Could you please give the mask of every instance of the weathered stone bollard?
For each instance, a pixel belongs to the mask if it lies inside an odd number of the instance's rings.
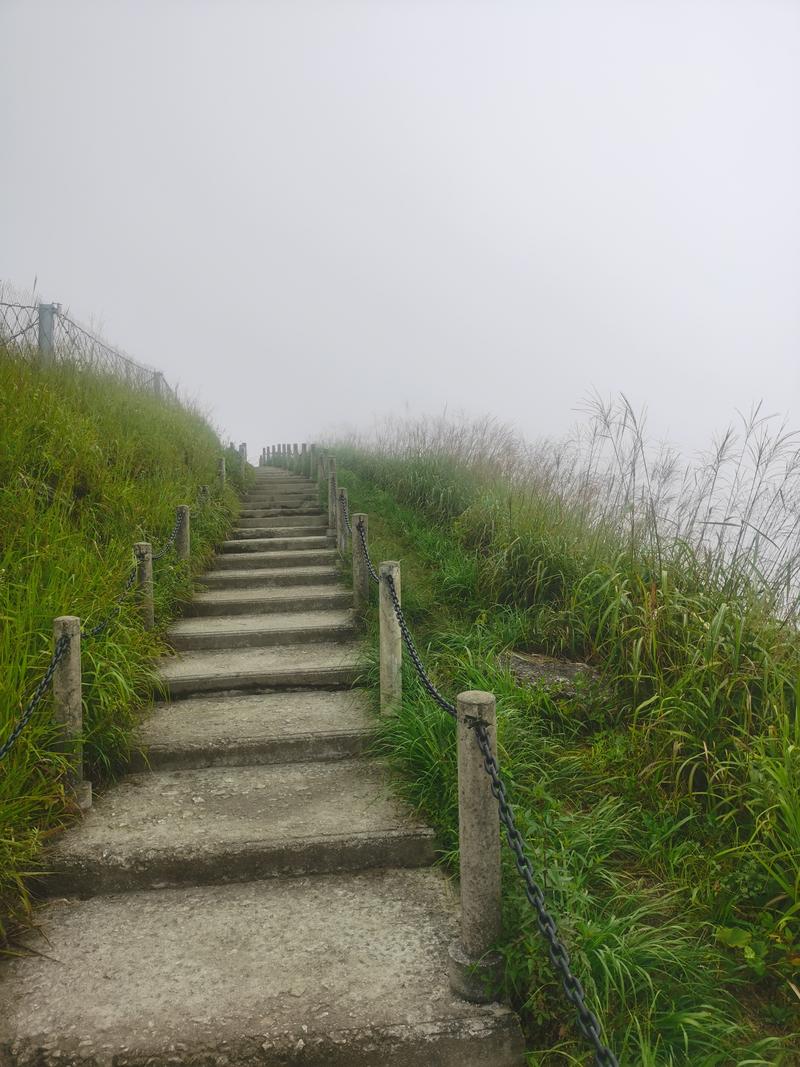
[[[177,509],[176,519],[180,519],[180,523],[176,537],[176,555],[179,560],[189,561],[190,557],[190,509],[188,505],[179,505]]]
[[[328,525],[329,533],[335,534],[336,530],[336,519],[338,507],[337,492],[338,487],[337,483],[336,464],[335,458],[329,456],[328,461]]]
[[[368,515],[361,513],[356,513],[351,517],[352,533],[352,562],[354,611],[356,618],[362,626],[366,623],[365,616],[369,603],[369,590],[370,576],[365,557],[359,532],[359,524],[363,525],[365,541],[368,547]]]
[[[497,999],[501,970],[501,957],[493,950],[501,934],[501,848],[498,803],[492,792],[490,779],[470,721],[480,720],[484,723],[496,759],[496,706],[493,694],[479,691],[466,691],[457,696],[458,736],[459,837],[461,914],[461,937],[449,947],[451,989],[465,999],[477,1003],[486,1003]]]
[[[348,499],[348,492],[346,488],[338,489],[337,526],[337,545],[339,553],[344,557],[347,553],[348,545],[348,534],[346,518],[349,506]]]
[[[383,561],[379,567],[380,584],[379,591],[380,667],[380,711],[385,715],[397,713],[402,696],[402,635],[392,601],[386,577],[392,578],[398,602],[401,602],[400,563],[393,561]]]
[[[92,791],[91,782],[85,780],[83,773],[83,726],[81,660],[81,627],[79,617],[63,616],[55,619],[53,631],[54,643],[62,637],[67,637],[69,641],[66,651],[56,667],[53,676],[53,702],[55,719],[62,729],[59,743],[68,755],[67,782],[81,810],[88,810],[92,804]]]
[[[317,470],[317,475],[318,487],[321,492],[323,485],[327,490],[327,455],[323,454],[319,458]]]
[[[139,597],[139,607],[143,623],[145,629],[150,630],[154,628],[153,572],[152,565],[152,548],[151,543],[142,542],[134,544],[134,550],[136,561],[136,581]]]

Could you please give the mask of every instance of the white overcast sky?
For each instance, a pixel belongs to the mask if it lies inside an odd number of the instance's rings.
[[[76,317],[101,323],[108,338],[181,383],[250,454],[277,440],[310,440],[337,422],[367,428],[385,413],[487,412],[513,422],[529,436],[567,431],[588,391],[625,392],[635,406],[648,405],[653,431],[693,448],[756,399],[800,422],[800,0],[351,0],[97,0],[0,0],[0,278],[68,305]]]

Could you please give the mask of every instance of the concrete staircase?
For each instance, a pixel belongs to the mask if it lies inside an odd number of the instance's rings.
[[[184,618],[169,632],[178,655],[159,664],[165,697],[142,730],[147,756],[50,850],[45,888],[52,900],[41,914],[42,933],[28,939],[33,954],[7,960],[0,969],[0,1065],[262,1064],[266,1067],[366,1067],[416,1065],[518,1067],[524,1060],[516,1016],[501,1005],[470,1005],[449,992],[446,945],[456,937],[456,903],[447,881],[434,867],[433,834],[395,800],[382,767],[366,754],[372,726],[365,694],[356,689],[360,650],[348,595],[339,581],[333,544],[312,483],[276,468],[261,468],[231,541],[226,541]]]

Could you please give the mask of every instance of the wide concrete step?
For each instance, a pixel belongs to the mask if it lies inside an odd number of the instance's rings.
[[[286,612],[300,612],[352,608],[353,594],[345,589],[332,588],[329,584],[315,584],[286,586],[273,589],[251,588],[214,590],[205,592],[195,592],[192,600],[184,610],[184,618],[221,616],[243,614],[268,614]]]
[[[251,506],[243,503],[239,513],[240,518],[263,517],[318,516],[324,514],[318,503],[300,506],[291,504],[281,505]]]
[[[373,721],[369,713],[369,698],[367,692],[356,690],[303,690],[277,692],[198,697],[172,703],[158,704],[138,732],[137,741],[144,751],[136,753],[132,769],[175,770],[207,767],[255,765],[353,758],[363,754],[373,737]]]
[[[312,487],[296,488],[287,488],[258,490],[249,492],[245,498],[248,503],[256,501],[277,499],[289,501],[308,500],[318,501],[318,490]]]
[[[338,557],[334,548],[324,549],[280,550],[266,551],[226,552],[216,557],[215,568],[236,570],[246,568],[266,569],[271,567],[280,568],[293,567],[306,565],[311,566],[332,565]]]
[[[327,516],[318,509],[315,513],[288,514],[284,513],[246,514],[242,512],[239,517],[239,529],[246,529],[255,528],[266,529],[295,527],[321,529],[327,529]]]
[[[215,1064],[284,1067],[522,1067],[525,1055],[516,1016],[498,1005],[474,1006],[449,993],[446,977],[448,943],[458,935],[449,887],[437,869],[375,871],[97,897],[77,907],[70,901],[54,902],[39,917],[39,931],[25,935],[29,952],[8,960],[0,994],[0,1042],[7,1067],[100,1067],[107,1064]]]
[[[218,617],[183,618],[174,623],[168,630],[168,642],[177,650],[262,648],[271,646],[301,644],[324,641],[331,642],[349,640],[355,636],[356,631],[352,611],[331,609],[329,610],[276,612],[271,614],[240,614]]]
[[[212,590],[248,588],[255,593],[261,590],[304,585],[330,585],[338,583],[342,577],[336,567],[329,565],[291,567],[227,569],[208,572],[195,580],[198,584]]]
[[[48,873],[42,877],[43,888],[50,896],[69,895],[87,896],[171,885],[196,885],[389,866],[423,866],[434,862],[434,832],[409,814],[390,793],[383,766],[373,760],[361,759],[144,773],[123,778],[106,796],[100,797],[81,823],[49,849],[45,858]]]
[[[295,551],[301,551],[327,548],[336,541],[326,533],[322,534],[283,537],[257,537],[231,540],[222,542],[221,550],[225,553]]]
[[[327,536],[327,519],[321,517],[315,524],[295,525],[280,525],[276,524],[271,526],[260,524],[257,519],[240,520],[249,524],[236,527],[233,532],[233,540],[252,539],[293,539],[311,537]]]
[[[300,644],[235,650],[186,652],[174,657],[160,659],[158,675],[165,695],[173,697],[230,690],[297,688],[316,686],[333,688],[352,687],[360,678],[361,644],[355,640],[333,643]]]

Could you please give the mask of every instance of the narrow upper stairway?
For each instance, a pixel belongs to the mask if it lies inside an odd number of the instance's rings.
[[[349,594],[340,583],[334,546],[312,482],[277,469],[261,467],[231,540],[225,542],[184,617],[169,632],[176,654],[159,664],[165,700],[156,705],[141,734],[147,759],[97,801],[87,818],[51,847],[45,889],[51,900],[40,916],[42,933],[28,938],[32,954],[7,960],[0,969],[0,1065],[256,1064],[349,1067],[410,1064],[509,1067],[523,1063],[520,1029],[513,1013],[499,1005],[475,1006],[452,995],[447,980],[447,945],[456,935],[456,900],[444,876],[435,868],[432,832],[397,803],[382,766],[367,754],[372,722],[365,693],[357,689],[360,649]]]

